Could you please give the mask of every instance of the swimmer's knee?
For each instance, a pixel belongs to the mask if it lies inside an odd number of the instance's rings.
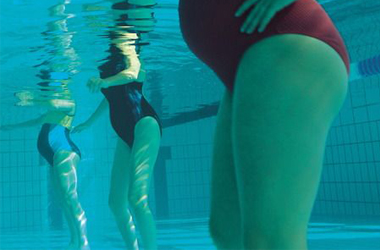
[[[136,214],[147,213],[151,212],[150,211],[148,203],[148,196],[147,194],[142,192],[140,192],[133,194],[131,193],[128,198],[129,200],[130,207],[133,211]]]
[[[67,181],[64,181],[63,184],[61,179],[61,184],[59,192],[61,193],[61,202],[66,206],[77,206],[77,205],[79,202],[76,183],[71,183]]]
[[[223,235],[223,231],[227,229],[222,229],[220,224],[218,223],[218,219],[211,215],[209,220],[208,223],[209,232],[211,237],[214,241],[220,241],[224,239]]]
[[[242,249],[242,245],[241,230],[229,226],[228,218],[218,218],[214,216],[211,215],[208,223],[209,233],[214,243],[218,248],[225,249]]]
[[[110,194],[108,201],[108,205],[111,211],[116,217],[121,216],[122,216],[126,213],[129,213],[129,206],[127,201],[121,200],[116,197],[114,197],[111,195]]]
[[[266,225],[263,227],[256,227],[256,225],[246,225],[243,230],[243,240],[244,249],[302,249],[307,250],[306,229],[297,231],[288,226],[282,225],[282,227],[277,227],[277,228],[272,225]]]
[[[120,210],[118,205],[116,201],[110,198],[108,200],[108,205],[113,214],[117,214],[119,210]]]

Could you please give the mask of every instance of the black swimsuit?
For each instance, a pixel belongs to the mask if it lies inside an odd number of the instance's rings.
[[[104,95],[108,100],[110,109],[110,117],[112,126],[119,137],[131,147],[132,147],[134,139],[134,128],[138,121],[144,117],[150,116],[156,119],[161,127],[158,116],[152,107],[147,101],[142,94],[142,83],[134,82],[132,83],[106,88],[101,90]]]
[[[133,146],[134,136],[134,130],[135,126],[139,120],[145,117],[150,116],[157,120],[162,134],[162,128],[161,123],[157,114],[152,107],[144,97],[142,93],[143,82],[133,82],[118,86],[114,86],[100,90],[107,99],[109,103],[110,115],[111,123],[113,128],[120,138],[131,147]],[[126,69],[127,65],[125,63],[124,56],[119,48],[111,42],[108,52],[111,54],[105,59],[105,63],[98,67],[102,79],[110,77],[115,75]],[[136,6],[128,4],[120,4],[113,4],[113,9],[128,9],[137,8]],[[118,21],[116,28],[124,24],[119,22],[130,20],[123,14]],[[109,36],[111,40],[117,38],[118,34],[114,31],[110,31]],[[140,38],[140,32],[133,28],[133,31],[129,30],[129,32],[134,33]],[[138,40],[136,40],[135,45],[138,54],[140,45]]]

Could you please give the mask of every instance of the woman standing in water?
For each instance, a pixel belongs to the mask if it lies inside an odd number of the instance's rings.
[[[70,78],[76,73],[79,63],[78,56],[71,45],[73,33],[68,30],[67,21],[72,15],[65,13],[66,8],[70,1],[68,0],[57,0],[48,8],[49,18],[46,24],[47,30],[42,33],[44,44],[40,49],[47,52],[42,63],[40,61],[33,67],[41,69],[37,75],[42,81],[38,84],[38,90],[34,91],[19,91],[15,95],[19,100],[16,106],[36,106],[46,108],[47,112],[40,117],[21,123],[9,125],[1,126],[1,130],[8,130],[42,125],[38,138],[38,150],[42,157],[46,159],[50,166],[51,182],[67,221],[71,236],[71,240],[69,245],[69,249],[82,250],[89,249],[86,228],[86,217],[84,212],[78,199],[77,188],[77,167],[80,161],[81,154],[78,148],[73,142],[70,137],[70,133],[76,109],[76,105],[73,99],[69,85],[73,83]]]
[[[314,0],[180,0],[179,11],[183,35],[191,50],[217,74],[227,88],[220,105],[215,136],[212,175],[210,233],[218,249],[282,249],[307,250],[307,227],[317,191],[321,173],[326,139],[330,127],[342,105],[346,95],[349,69],[349,58],[343,41],[331,20],[321,6]]]
[[[2,125],[0,129],[5,131],[9,130],[25,128],[42,125],[38,138],[38,151],[45,159],[51,167],[51,179],[57,196],[67,221],[71,235],[71,239],[69,249],[78,249],[82,250],[89,249],[86,228],[86,219],[85,214],[78,200],[77,187],[77,176],[76,169],[79,163],[81,154],[78,148],[73,142],[70,137],[70,132],[75,112],[75,102],[71,99],[64,99],[40,100],[32,98],[29,92],[21,92],[15,95],[21,99],[20,105],[26,105],[30,106],[37,105],[50,107],[50,110],[41,116],[31,120],[16,124]]]
[[[105,97],[93,115],[84,123],[75,127],[74,132],[79,132],[91,125],[109,105],[111,123],[118,136],[111,176],[111,183],[109,199],[109,205],[113,213],[119,229],[127,248],[135,250],[139,249],[135,229],[135,221],[140,232],[144,249],[151,250],[157,249],[156,234],[156,228],[153,216],[148,205],[148,199],[149,187],[156,159],[158,154],[161,135],[161,126],[157,114],[144,97],[142,89],[145,78],[145,72],[138,54],[142,43],[141,38],[142,33],[148,32],[153,28],[154,20],[151,11],[156,2],[149,0],[137,0],[126,2],[113,2],[112,9],[117,21],[114,29],[109,32],[110,41],[109,54],[105,63],[99,67],[100,73],[100,78],[94,77],[89,80],[87,85],[93,93],[100,90]]]

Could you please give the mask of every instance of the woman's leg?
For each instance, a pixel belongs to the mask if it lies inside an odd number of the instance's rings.
[[[111,182],[109,200],[109,205],[113,213],[120,232],[126,245],[128,250],[138,250],[138,244],[133,219],[129,209],[129,205],[128,196],[130,183],[131,173],[131,169],[128,163],[130,160],[130,154],[131,154],[129,146],[125,142],[119,138],[117,144],[114,157],[114,161],[111,176]]]
[[[239,204],[235,169],[233,161],[231,128],[232,124],[232,94],[226,91],[219,107],[216,129],[214,137],[214,142],[211,185],[211,211],[209,225],[210,233],[214,242],[218,249],[229,249],[234,250],[242,248],[241,225],[240,209]]]
[[[347,73],[341,58],[330,46],[314,38],[293,34],[287,34],[270,37],[250,47],[243,56],[239,66],[235,84],[233,104],[233,137],[234,157],[237,174],[243,226],[243,240],[245,249],[283,249],[302,250],[307,249],[307,227],[319,183],[323,160],[326,139],[329,129],[345,98],[347,89]]]
[[[72,240],[76,244],[75,249],[89,249],[86,228],[86,219],[85,214],[78,200],[77,187],[77,179],[76,168],[80,158],[75,152],[65,151],[59,151],[54,156],[52,173],[56,188],[61,200],[63,209],[69,225],[72,234],[76,234],[72,238]]]
[[[53,168],[51,168],[50,171],[50,175],[52,184],[56,194],[62,210],[66,219],[69,228],[70,234],[71,239],[70,240],[69,249],[75,249],[79,242],[78,235],[73,218],[71,218],[67,204],[64,201],[64,195],[60,187],[59,180],[55,177]]]
[[[129,198],[130,206],[133,212],[141,236],[144,249],[149,250],[153,250],[157,249],[156,234],[156,227],[154,219],[148,205],[148,198],[150,183],[158,153],[160,144],[160,138],[161,138],[159,125],[153,117],[148,116],[143,118],[136,124],[134,133],[135,137],[130,160],[130,165],[133,170],[131,177],[131,182],[129,194]]]

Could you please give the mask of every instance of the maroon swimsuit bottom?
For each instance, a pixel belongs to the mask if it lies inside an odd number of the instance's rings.
[[[349,74],[349,56],[341,36],[331,20],[321,5],[314,0],[298,0],[277,13],[262,33],[256,31],[251,34],[240,33],[240,28],[248,14],[238,18],[233,15],[245,0],[180,0],[179,8],[181,29],[185,40],[192,51],[215,72],[229,90],[232,92],[236,73],[240,60],[245,51],[252,45],[265,38],[279,34],[301,34],[316,38],[328,44],[338,52],[345,64]]]

